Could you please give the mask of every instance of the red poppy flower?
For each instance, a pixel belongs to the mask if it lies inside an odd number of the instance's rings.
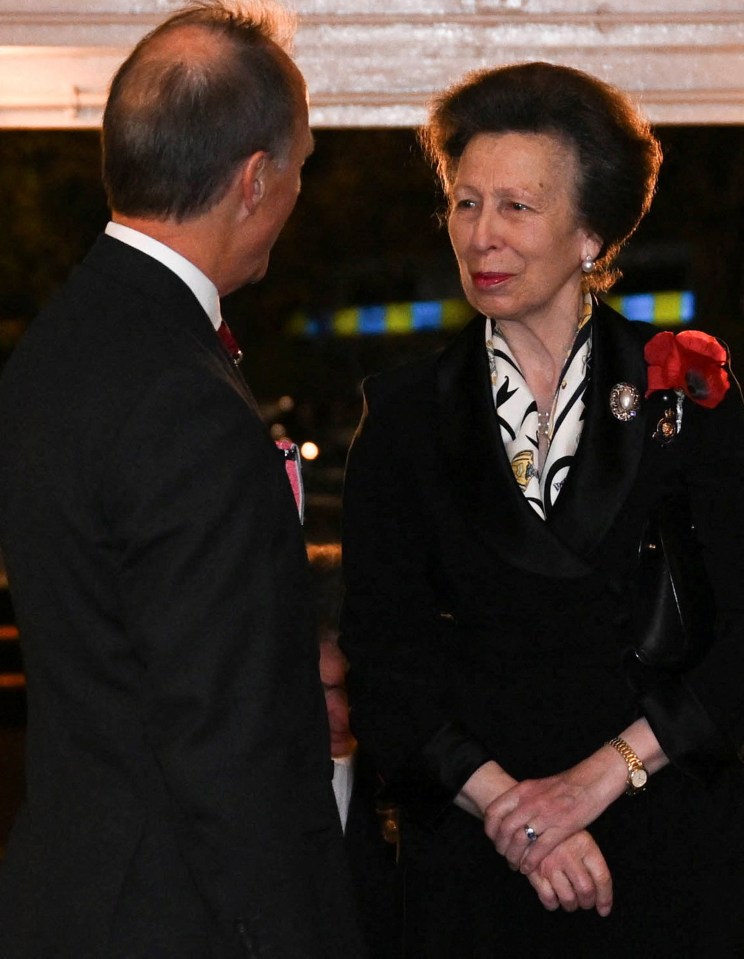
[[[677,334],[667,331],[659,333],[647,342],[644,351],[645,360],[649,364],[647,397],[656,390],[680,390],[693,401],[706,408],[713,408],[721,402],[730,385],[724,365],[727,360],[727,351],[714,337],[700,331],[689,330]]]

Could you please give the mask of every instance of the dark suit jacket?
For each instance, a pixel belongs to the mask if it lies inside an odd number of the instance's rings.
[[[282,464],[245,384],[230,363],[208,319],[189,289],[173,273],[146,255],[104,235],[48,308],[36,319],[8,364],[0,389],[0,533],[22,639],[28,678],[28,794],[0,872],[0,954],[5,959],[162,959],[249,956],[324,959],[359,955],[330,776],[327,723],[320,685],[301,530]]]
[[[643,397],[647,384],[642,345],[656,331],[627,321],[602,304],[595,309],[592,369],[583,433],[572,469],[547,523],[537,518],[515,483],[502,444],[491,395],[482,317],[475,319],[440,355],[367,381],[365,414],[349,455],[344,504],[346,598],[341,639],[351,665],[348,677],[353,730],[395,794],[429,817],[445,808],[470,775],[491,757],[518,778],[552,774],[586,757],[640,715],[646,715],[675,768],[654,778],[656,796],[665,782],[670,803],[680,786],[690,795],[724,768],[734,769],[744,736],[744,697],[742,690],[744,603],[744,407],[735,382],[721,405],[711,412],[685,399],[682,431],[665,447],[653,437],[664,410],[675,405],[675,396],[658,392],[642,402],[637,418],[624,423],[611,414],[608,395],[616,383],[633,383]],[[638,544],[646,520],[657,503],[679,493],[689,498],[704,556],[717,595],[718,641],[703,662],[683,675],[645,670],[626,656],[632,646],[631,615]]]

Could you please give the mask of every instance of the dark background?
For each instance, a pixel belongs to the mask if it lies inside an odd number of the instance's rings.
[[[265,402],[285,393],[320,404],[356,393],[360,377],[377,368],[398,363],[437,344],[438,336],[426,335],[306,341],[283,335],[293,311],[331,309],[345,306],[458,296],[460,290],[445,230],[439,224],[442,201],[432,173],[420,155],[412,130],[317,130],[316,149],[305,168],[303,190],[296,209],[275,248],[269,273],[262,283],[229,296],[224,311],[246,351],[246,372],[257,396]],[[660,127],[658,131],[665,153],[657,198],[649,214],[621,259],[625,277],[614,292],[688,288],[697,295],[698,311],[695,325],[720,335],[737,351],[744,331],[744,127]],[[0,207],[3,219],[0,250],[0,362],[14,338],[83,255],[109,216],[99,178],[100,157],[97,132],[0,131]]]
[[[389,336],[299,338],[289,334],[290,319],[298,309],[311,312],[394,301],[442,299],[461,295],[445,229],[440,222],[443,198],[410,130],[317,130],[315,151],[305,167],[301,198],[273,253],[269,274],[262,283],[236,292],[224,302],[224,313],[246,354],[243,368],[268,421],[297,441],[314,440],[321,450],[317,460],[304,466],[309,496],[308,531],[311,538],[327,538],[338,534],[338,502],[345,455],[361,410],[359,385],[364,376],[439,347],[447,337],[436,333]],[[665,127],[657,131],[666,154],[654,207],[622,256],[623,279],[612,292],[692,289],[697,299],[696,325],[728,341],[736,364],[744,351],[744,127]],[[4,219],[0,237],[0,365],[37,311],[85,253],[109,215],[100,181],[100,145],[96,131],[0,131],[0,208]],[[293,409],[279,411],[276,400],[291,395]]]
[[[337,535],[337,503],[346,451],[361,410],[359,386],[364,376],[439,347],[447,337],[437,333],[389,336],[296,338],[287,333],[293,313],[397,301],[438,299],[461,296],[446,232],[439,219],[444,203],[410,129],[316,131],[316,150],[305,166],[303,190],[296,209],[274,250],[268,276],[261,284],[238,291],[225,301],[224,312],[246,354],[243,368],[268,420],[299,442],[314,440],[322,451],[314,463],[304,463],[309,496],[309,536]],[[738,368],[744,360],[744,127],[660,127],[665,157],[655,204],[620,260],[625,276],[613,292],[691,289],[697,297],[696,325],[721,337],[729,344]],[[31,318],[79,260],[108,219],[99,173],[100,155],[97,132],[0,131],[0,210],[4,211],[0,240],[0,365]],[[280,396],[292,396],[293,410],[280,412],[275,403]]]
[[[235,293],[224,304],[224,313],[246,353],[244,369],[270,425],[283,427],[295,441],[314,440],[322,450],[316,462],[303,466],[308,490],[307,538],[335,538],[340,530],[339,501],[345,454],[361,410],[359,385],[366,374],[397,364],[441,346],[446,337],[440,334],[301,339],[288,334],[290,319],[295,310],[315,311],[395,301],[438,299],[461,295],[445,230],[438,224],[443,200],[409,130],[317,131],[316,149],[306,166],[301,199],[273,253],[269,276],[260,284]],[[666,154],[655,205],[621,259],[625,277],[613,292],[690,289],[697,297],[696,325],[728,341],[737,367],[744,365],[744,127],[672,127],[658,130]],[[0,131],[0,367],[43,302],[52,294],[104,226],[109,216],[100,182],[98,135],[92,132]],[[22,669],[16,641],[0,641],[0,853],[22,791],[23,690],[2,681]],[[294,398],[292,410],[282,410],[277,402],[282,395]],[[3,607],[0,628],[12,620],[12,611]]]

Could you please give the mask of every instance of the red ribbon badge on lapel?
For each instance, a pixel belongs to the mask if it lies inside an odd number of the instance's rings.
[[[304,489],[301,471],[301,455],[298,445],[288,440],[278,440],[275,444],[279,450],[283,452],[286,473],[293,493],[298,511],[300,522],[304,523]]]

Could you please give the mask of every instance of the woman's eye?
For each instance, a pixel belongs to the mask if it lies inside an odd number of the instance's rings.
[[[467,210],[475,208],[475,201],[471,199],[466,199],[461,199],[454,201],[454,208],[458,210]]]
[[[510,203],[510,207],[514,210],[518,212],[526,211],[530,208],[524,204],[517,201],[513,201],[515,202]]]

